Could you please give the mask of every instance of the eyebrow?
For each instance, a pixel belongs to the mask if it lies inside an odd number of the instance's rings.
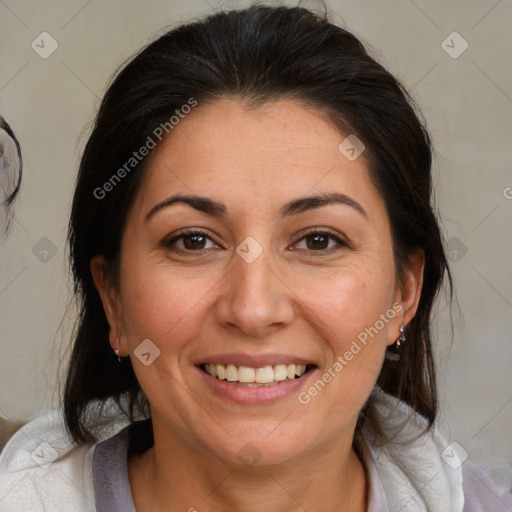
[[[280,213],[281,218],[306,212],[306,211],[315,209],[329,205],[339,204],[348,206],[354,209],[368,220],[367,214],[363,207],[354,199],[346,194],[338,193],[324,193],[295,199],[282,206]],[[145,219],[146,223],[155,213],[176,203],[183,203],[188,205],[198,211],[214,217],[226,218],[227,209],[224,204],[207,197],[194,195],[175,195],[165,199],[152,207]]]
[[[308,196],[290,201],[283,206],[280,213],[282,217],[302,213],[309,210],[318,208],[329,205],[339,204],[348,206],[354,209],[367,219],[368,217],[366,212],[359,202],[346,194],[338,193],[326,193],[321,195]]]

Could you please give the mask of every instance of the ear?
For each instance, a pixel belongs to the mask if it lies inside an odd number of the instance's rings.
[[[112,349],[120,348],[119,355],[123,357],[123,346],[122,337],[123,335],[121,310],[118,299],[117,292],[112,285],[108,277],[108,263],[102,255],[97,255],[91,259],[90,265],[91,271],[95,285],[99,293],[102,302],[106,317],[110,327],[109,334],[109,338]]]
[[[423,249],[419,248],[410,253],[408,257],[409,263],[404,275],[403,279],[399,282],[395,299],[395,303],[400,304],[402,308],[397,316],[402,321],[390,330],[390,337],[387,342],[391,345],[394,344],[400,335],[399,329],[400,325],[407,326],[416,314],[421,295],[425,262],[425,257]]]

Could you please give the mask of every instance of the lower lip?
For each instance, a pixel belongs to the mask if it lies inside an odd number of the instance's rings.
[[[311,369],[300,378],[275,382],[275,385],[267,385],[259,387],[247,387],[234,384],[228,381],[215,378],[205,372],[201,368],[197,367],[197,369],[206,383],[216,394],[230,399],[235,402],[242,404],[254,404],[271,403],[283,400],[299,392],[301,388],[306,386],[312,375],[316,372],[317,368]]]

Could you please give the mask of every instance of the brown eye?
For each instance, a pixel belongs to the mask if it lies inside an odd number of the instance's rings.
[[[341,247],[339,246],[347,247],[347,243],[344,242],[332,233],[321,231],[312,231],[301,238],[295,245],[296,248],[312,252],[317,252],[328,251]],[[298,246],[302,243],[302,247]]]
[[[166,248],[180,252],[198,252],[212,248],[219,248],[219,246],[208,236],[203,232],[199,231],[187,231],[179,234],[166,241],[162,242],[162,245]],[[209,241],[212,245],[208,246]]]
[[[207,238],[201,235],[189,235],[182,237],[184,247],[188,250],[199,250],[203,249]]]
[[[315,249],[324,250],[328,248],[329,244],[329,237],[325,235],[321,234],[312,235],[305,237],[307,247],[310,249]]]

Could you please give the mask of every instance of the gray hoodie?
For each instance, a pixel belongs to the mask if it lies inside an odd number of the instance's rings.
[[[131,424],[112,402],[105,409],[104,421],[96,426],[97,443],[78,447],[72,443],[66,431],[61,413],[53,411],[32,421],[19,430],[7,444],[0,456],[0,512],[60,512],[134,512],[127,468],[128,447],[136,445],[140,451],[152,445],[151,429],[143,418]],[[384,428],[395,435],[392,443],[379,447],[374,433],[367,428],[363,429],[359,449],[368,480],[369,498],[368,512],[512,512],[512,494],[499,494],[485,471],[468,460],[462,460],[456,450],[434,429],[422,436],[425,420],[400,401],[376,388],[375,393]]]

